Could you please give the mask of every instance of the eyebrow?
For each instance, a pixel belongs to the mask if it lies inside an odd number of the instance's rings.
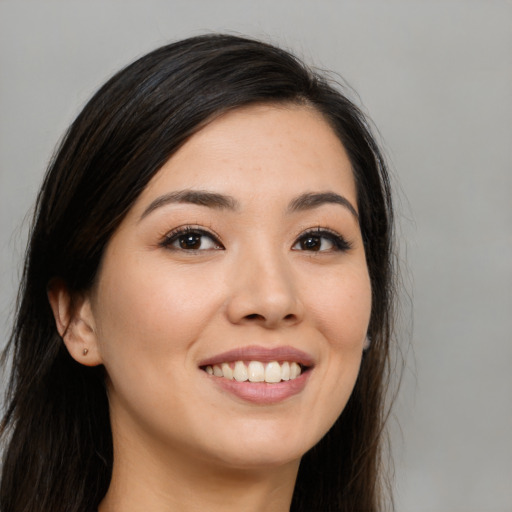
[[[198,190],[183,190],[172,192],[159,197],[152,202],[144,211],[139,220],[141,220],[157,209],[168,204],[185,203],[200,205],[215,209],[224,209],[235,210],[239,208],[239,203],[234,198],[222,194]]]
[[[349,200],[339,194],[332,192],[322,192],[320,193],[305,193],[292,200],[288,208],[289,212],[297,212],[317,208],[325,204],[338,204],[348,209],[359,223],[359,216],[355,208]]]
[[[222,209],[235,210],[239,209],[239,203],[235,198],[223,194],[206,191],[185,189],[186,190],[174,191],[156,198],[144,211],[139,220],[142,220],[155,210],[168,204],[185,203],[200,205],[215,209]],[[287,210],[290,213],[314,209],[327,204],[337,204],[346,207],[359,223],[359,216],[356,210],[349,200],[339,194],[332,192],[322,192],[320,193],[305,193],[295,198],[290,202]]]

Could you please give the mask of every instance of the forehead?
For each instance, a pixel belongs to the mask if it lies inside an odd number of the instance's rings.
[[[262,201],[277,197],[292,197],[305,192],[336,191],[356,203],[356,192],[351,165],[343,145],[323,116],[311,107],[290,105],[255,105],[228,112],[209,123],[190,138],[166,163],[150,182],[137,203],[150,201],[160,194],[180,189],[198,189],[224,193],[239,197],[258,198]]]

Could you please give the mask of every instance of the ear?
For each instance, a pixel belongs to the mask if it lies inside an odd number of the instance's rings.
[[[53,313],[58,331],[61,336],[68,351],[73,359],[86,366],[96,366],[102,363],[94,323],[94,318],[91,306],[90,299],[87,294],[71,294],[63,280],[56,278],[50,282],[48,289],[48,297]]]

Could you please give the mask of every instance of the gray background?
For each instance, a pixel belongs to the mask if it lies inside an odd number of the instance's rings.
[[[257,36],[291,48],[312,64],[339,72],[356,89],[380,131],[398,182],[401,253],[414,311],[404,299],[402,341],[408,364],[391,426],[396,469],[396,495],[398,512],[512,512],[512,199],[512,5],[510,1],[333,1],[293,0],[255,1],[48,1],[0,1],[0,334],[5,341],[26,233],[25,215],[31,206],[54,145],[86,99],[113,71],[149,50],[168,41],[217,29]]]

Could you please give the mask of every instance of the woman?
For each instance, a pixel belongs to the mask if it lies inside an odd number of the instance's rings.
[[[391,202],[386,167],[362,113],[343,95],[285,51],[263,43],[233,36],[209,35],[185,40],[153,51],[114,76],[93,97],[70,128],[49,169],[39,195],[21,287],[18,313],[8,349],[14,361],[2,431],[5,443],[0,506],[2,511],[131,511],[152,510],[377,511],[384,506],[381,450],[392,309]]]

